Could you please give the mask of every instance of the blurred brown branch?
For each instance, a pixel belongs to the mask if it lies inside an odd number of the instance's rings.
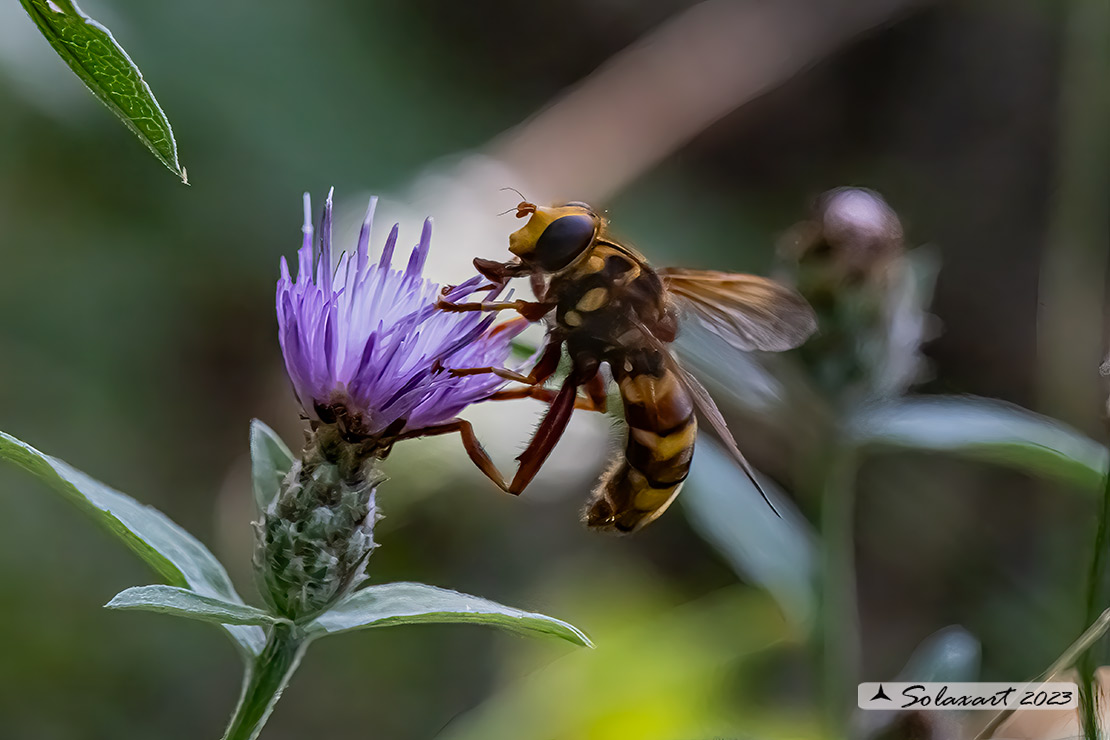
[[[493,142],[491,153],[549,195],[591,199],[606,198],[736,108],[780,84],[867,31],[891,21],[931,0],[850,0],[842,3],[823,0],[707,0],[674,18],[657,31],[617,55],[555,103]]]

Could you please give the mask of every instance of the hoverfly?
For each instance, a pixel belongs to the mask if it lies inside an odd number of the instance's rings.
[[[522,455],[514,478],[507,484],[472,435],[464,434],[465,447],[477,466],[507,493],[520,494],[537,473],[565,429],[575,408],[605,411],[607,379],[598,370],[607,363],[622,396],[628,433],[624,454],[602,478],[584,515],[589,528],[632,532],[655,520],[674,501],[689,471],[697,431],[696,410],[725,442],[733,458],[761,491],[752,470],[733,439],[720,412],[704,387],[678,363],[668,346],[676,338],[680,313],[698,320],[719,337],[741,350],[783,351],[800,345],[816,330],[815,314],[805,299],[791,289],[769,279],[752,275],[673,268],[653,269],[639,252],[609,234],[607,220],[580,201],[545,208],[526,201],[516,207],[516,217],[529,220],[509,237],[510,262],[474,259],[476,270],[500,289],[512,278],[528,277],[537,300],[436,304],[445,311],[515,311],[529,321],[547,320],[549,328],[542,354],[527,375],[496,367],[452,369],[454,375],[489,373],[524,385],[497,393],[495,398],[533,397],[549,402],[549,409]],[[542,386],[556,370],[565,344],[571,363],[571,370],[557,393]]]

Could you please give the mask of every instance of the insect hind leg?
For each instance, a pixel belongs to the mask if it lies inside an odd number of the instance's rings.
[[[471,423],[461,419],[401,434],[397,440],[458,432],[468,455],[482,473],[504,491],[518,496],[535,477],[562,435],[579,400],[577,394],[580,385],[593,383],[598,368],[594,366],[584,369],[578,369],[570,373],[557,393],[551,398],[548,410],[525,450],[517,458],[519,466],[511,482],[507,483],[475,435]],[[522,391],[542,393],[546,397],[546,390],[537,386],[554,373],[561,355],[562,339],[551,336],[543,354],[528,378],[533,381]]]
[[[435,436],[459,432],[464,448],[471,460],[482,473],[505,492],[511,492],[510,487],[478,439],[470,422],[462,419],[457,419],[450,422],[408,432],[399,436],[397,440],[427,436]]]
[[[572,372],[567,378],[555,397],[528,446],[517,459],[520,465],[508,489],[509,493],[518,494],[523,491],[539,471],[565,430],[575,406],[578,386],[582,383],[577,374]]]
[[[536,475],[564,432],[574,408],[579,383],[573,373],[558,392],[525,451],[516,459],[521,463],[511,482],[506,483],[504,478],[478,439],[470,422],[462,419],[407,432],[397,437],[398,441],[417,437],[459,433],[465,450],[478,469],[505,492],[519,496]]]

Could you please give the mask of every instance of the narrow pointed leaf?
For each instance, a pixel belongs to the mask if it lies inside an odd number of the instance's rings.
[[[258,419],[251,421],[250,434],[250,448],[252,467],[252,485],[255,501],[260,511],[265,511],[278,492],[281,482],[294,463],[294,457],[286,445],[274,431]]]
[[[268,625],[276,622],[275,617],[260,609],[210,596],[202,595],[188,589],[164,585],[152,585],[129,588],[121,592],[104,606],[109,609],[150,611],[225,625]]]
[[[234,603],[242,603],[222,565],[197,539],[156,509],[145,505],[95,480],[65,463],[41,452],[8,434],[0,432],[0,459],[6,459],[34,474],[131,548],[171,585],[186,587],[198,593]],[[264,643],[264,636],[260,628],[247,626],[229,626],[225,628],[237,644],[250,655],[256,655]]]
[[[391,583],[362,589],[349,596],[306,626],[306,632],[311,638],[364,628],[406,624],[435,623],[470,623],[490,625],[527,635],[551,635],[578,645],[592,647],[589,637],[575,627],[558,619],[505,606],[482,598],[417,583]]]
[[[865,408],[853,419],[853,431],[859,445],[875,449],[907,449],[942,452],[1010,467],[1043,477],[1057,478],[1094,492],[1100,490],[1108,466],[1108,454],[1106,448],[1079,432],[1057,421],[1012,404],[990,399],[971,397],[938,396],[911,398]]]
[[[176,144],[170,124],[138,68],[106,27],[84,14],[72,0],[21,0],[24,9],[54,50],[99,100],[107,106],[148,148],[163,164],[187,183],[185,171],[178,159]]]
[[[761,484],[780,516],[767,504],[748,478],[716,442],[701,434],[697,441],[694,462],[680,499],[689,521],[703,538],[715,547],[741,576],[767,589],[795,625],[810,626],[816,607],[815,587],[817,566],[816,536],[805,519],[788,498],[769,480],[761,477]]]

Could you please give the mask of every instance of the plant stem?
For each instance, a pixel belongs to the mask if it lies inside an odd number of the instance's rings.
[[[1060,676],[1064,671],[1078,664],[1081,655],[1090,648],[1105,635],[1110,628],[1110,609],[1107,609],[1084,631],[1082,635],[1063,652],[1046,671],[1039,675],[1035,680],[1042,682],[1049,682]],[[974,740],[984,740],[993,737],[995,731],[1014,713],[1015,709],[1007,709],[997,714],[975,737]]]
[[[246,676],[243,694],[230,721],[223,740],[253,740],[258,737],[270,714],[299,664],[308,643],[293,624],[278,623],[271,628],[264,649],[249,668]]]
[[[859,679],[860,642],[855,570],[855,547],[854,526],[857,453],[849,444],[835,444],[829,452],[823,467],[824,476],[821,509],[821,529],[823,550],[821,588],[821,678],[825,720],[832,737],[849,737],[849,720],[855,703],[854,696]]]
[[[1074,0],[1066,5],[1061,35],[1062,49],[1056,174],[1049,235],[1041,272],[1040,313],[1038,320],[1038,348],[1042,404],[1048,411],[1067,420],[1089,420],[1095,386],[1091,381],[1096,360],[1097,331],[1106,332],[1104,305],[1109,290],[1105,280],[1107,260],[1106,247],[1110,233],[1105,209],[1110,188],[1110,141],[1105,134],[1110,123],[1110,93],[1105,83],[1105,71],[1110,61],[1110,40],[1105,31],[1110,20],[1110,4],[1103,0]],[[1085,622],[1091,624],[1110,601],[1107,549],[1110,545],[1110,473],[1105,482],[1087,584]],[[1099,739],[1100,691],[1094,672],[1106,655],[1095,648],[1097,641],[1081,653],[1078,662],[1081,723],[1086,740]]]
[[[1104,484],[1093,551],[1088,575],[1085,623],[1090,624],[1096,620],[1110,596],[1107,568],[1107,551],[1110,546],[1110,470]],[[1080,698],[1080,712],[1085,737],[1089,740],[1099,740],[1099,710],[1100,690],[1094,675],[1099,662],[1094,644],[1082,653],[1078,661]]]
[[[1051,185],[1052,201],[1038,292],[1037,351],[1039,366],[1039,410],[1069,423],[1090,426],[1096,419],[1098,384],[1090,371],[1100,360],[1100,336],[1104,342],[1107,252],[1110,228],[1107,217],[1107,199],[1110,192],[1110,88],[1106,84],[1106,71],[1110,63],[1110,4],[1103,0],[1072,0],[1058,4],[1063,12],[1055,173]]]

